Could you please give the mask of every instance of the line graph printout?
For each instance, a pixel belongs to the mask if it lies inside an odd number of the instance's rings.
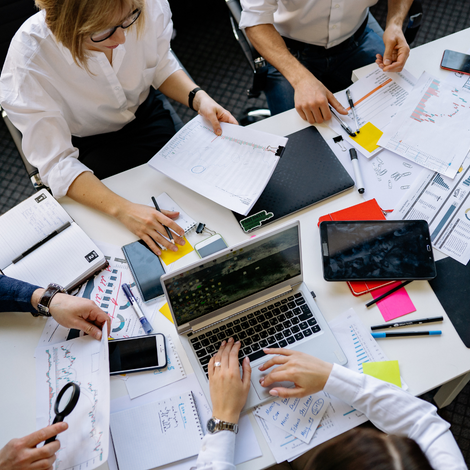
[[[287,460],[291,461],[308,450],[367,421],[364,415],[346,403],[331,395],[322,392],[329,397],[331,401],[324,415],[309,444],[306,444],[292,435],[280,429],[270,422],[255,415],[256,420],[275,458],[278,463]],[[384,361],[388,360],[378,344],[365,327],[353,309],[349,309],[329,323],[334,334],[348,359],[347,368],[362,373],[362,363],[367,362]]]
[[[450,178],[455,177],[470,147],[470,94],[466,91],[459,90],[454,85],[443,82],[424,72],[407,100],[398,113],[386,129],[378,144],[414,162]]]
[[[60,435],[61,447],[57,453],[57,459],[54,465],[54,470],[92,470],[107,461],[109,446],[109,424],[110,402],[108,348],[106,332],[104,329],[101,342],[87,336],[43,347],[36,348],[36,392],[37,428],[42,428],[52,423],[55,416],[54,405],[56,397],[64,385],[72,381],[80,386],[80,396],[76,406],[66,420],[69,425],[69,429]]]
[[[148,162],[150,166],[183,185],[221,205],[246,216],[258,199],[271,177],[287,142],[287,138],[266,133],[231,124],[221,123],[223,134],[216,137],[209,122],[199,115],[187,124]]]
[[[470,155],[467,155],[455,178],[451,179],[438,173],[426,174],[421,174],[413,184],[408,192],[400,201],[388,218],[392,220],[413,220],[422,219],[428,222],[433,247],[465,265],[469,262],[470,258]]]
[[[405,70],[399,73],[385,73],[378,67],[367,75],[357,81],[349,87],[356,111],[361,132],[358,136],[359,137],[368,131],[362,127],[369,123],[376,131],[376,137],[370,136],[367,141],[373,140],[377,141],[384,130],[403,104],[411,92],[416,82],[416,78],[412,74]],[[327,124],[364,155],[369,158],[383,149],[380,148],[375,150],[367,149],[358,140],[352,138],[344,132],[336,119],[331,119]],[[350,113],[346,116],[341,115],[341,119],[352,129],[356,130],[356,125],[344,90],[336,93],[335,97]]]

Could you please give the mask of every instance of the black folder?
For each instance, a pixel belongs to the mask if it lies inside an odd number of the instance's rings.
[[[354,186],[354,182],[315,127],[311,126],[287,136],[289,139],[281,158],[268,184],[248,215],[244,216],[233,212],[245,233],[254,230],[301,210],[346,190]]]
[[[470,262],[466,266],[448,257],[436,262],[437,273],[437,277],[429,282],[441,304],[466,347],[470,349]]]

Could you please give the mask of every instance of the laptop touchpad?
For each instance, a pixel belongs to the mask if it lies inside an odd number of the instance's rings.
[[[259,371],[258,366],[253,366],[251,380],[252,384],[260,399],[264,400],[268,398],[272,398],[268,391],[272,388],[279,387],[292,388],[296,385],[292,382],[276,382],[272,384],[269,388],[261,386],[259,382],[261,378],[266,376],[269,372],[273,370],[273,368],[267,371]]]

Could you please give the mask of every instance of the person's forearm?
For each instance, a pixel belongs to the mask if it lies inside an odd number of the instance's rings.
[[[70,186],[67,195],[72,199],[87,206],[119,219],[120,214],[124,212],[130,203],[127,200],[116,194],[108,188],[91,172],[83,172],[76,178]]]
[[[414,0],[388,0],[388,10],[386,24],[386,28],[391,25],[396,25],[402,28],[404,22],[413,1]]]
[[[295,88],[298,83],[306,77],[304,76],[311,74],[290,52],[281,36],[272,24],[262,24],[246,28],[246,33],[256,50],[288,80],[291,85]]]
[[[188,106],[188,102],[189,92],[197,86],[188,76],[183,70],[178,70],[168,77],[159,88],[160,91],[168,97],[184,105]],[[198,103],[197,96],[200,92],[198,92],[194,98],[193,105],[196,110],[199,108],[195,105]]]

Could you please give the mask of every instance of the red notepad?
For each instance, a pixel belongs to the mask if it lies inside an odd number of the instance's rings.
[[[328,214],[319,218],[318,226],[322,221],[335,221],[358,220],[387,220],[382,210],[375,199],[372,199],[345,209]],[[359,296],[384,286],[391,284],[396,281],[356,281],[350,282],[346,282],[354,296]]]

